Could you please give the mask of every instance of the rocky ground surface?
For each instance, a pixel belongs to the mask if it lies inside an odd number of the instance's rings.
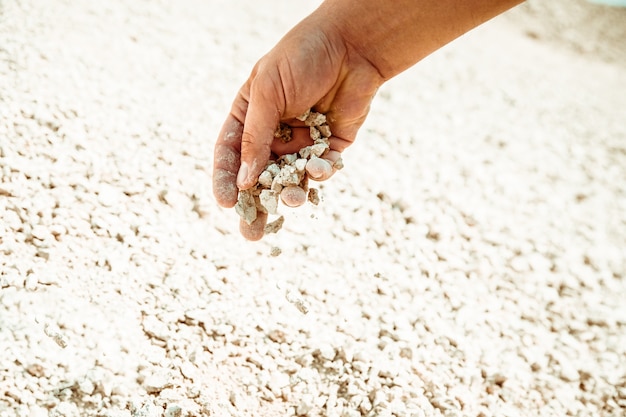
[[[321,204],[283,210],[285,228],[260,242],[245,242],[238,234],[236,211],[217,208],[210,191],[213,142],[233,98],[255,61],[317,3],[275,0],[258,5],[242,0],[122,1],[0,0],[0,417],[305,416],[623,416],[626,411],[626,53],[626,11],[576,1],[532,2],[473,31],[383,86],[355,145],[344,153],[345,169],[320,186]]]

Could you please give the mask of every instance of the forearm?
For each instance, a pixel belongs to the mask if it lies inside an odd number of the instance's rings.
[[[335,26],[347,43],[376,67],[384,79],[389,79],[413,65],[425,57],[468,31],[518,4],[524,0],[330,0],[326,0],[316,12],[318,16]]]

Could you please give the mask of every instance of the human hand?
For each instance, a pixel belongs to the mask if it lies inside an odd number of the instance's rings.
[[[319,9],[294,28],[266,55],[255,65],[250,76],[237,95],[216,142],[214,153],[213,191],[219,205],[229,208],[236,204],[239,190],[244,190],[254,186],[272,153],[278,156],[295,152],[312,143],[307,125],[296,118],[311,108],[326,115],[332,133],[329,152],[316,164],[312,164],[307,171],[310,178],[320,181],[328,179],[334,171],[332,167],[342,151],[354,141],[358,130],[367,116],[372,98],[384,80],[375,66],[354,48],[332,22],[327,9]],[[239,221],[241,234],[250,241],[262,238],[268,214],[259,212],[256,220],[249,225],[244,220]],[[281,122],[292,127],[292,140],[286,143],[275,139],[274,132]]]

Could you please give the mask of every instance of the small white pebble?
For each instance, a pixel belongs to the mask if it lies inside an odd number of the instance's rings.
[[[168,404],[168,405],[165,411],[165,417],[178,417],[182,416],[182,408],[176,404]]]
[[[92,395],[95,390],[95,384],[90,380],[86,378],[78,382],[78,388],[83,394],[88,395]]]
[[[261,173],[261,174],[258,179],[259,184],[260,184],[264,187],[270,187],[272,183],[273,179],[272,173],[266,170]]]
[[[293,304],[302,314],[307,314],[309,310],[308,306],[304,300],[304,299],[298,296],[294,296],[290,290],[286,290],[285,297],[289,303]]]
[[[66,348],[68,345],[67,337],[63,334],[58,326],[49,323],[44,325],[44,332],[47,336],[51,338],[62,348]]]
[[[269,214],[276,214],[278,205],[278,193],[271,190],[265,189],[260,192],[259,198],[261,205],[266,209]]]
[[[295,162],[297,158],[297,154],[295,153],[291,154],[286,154],[280,157],[279,159],[283,161],[287,164],[289,165],[294,163]]]
[[[329,149],[329,145],[322,143],[318,143],[311,146],[311,153],[313,156],[320,157]]]
[[[327,124],[317,127],[323,137],[327,138],[331,137],[332,134],[330,128]]]
[[[272,222],[266,224],[264,228],[264,234],[277,233],[282,227],[284,223],[284,218],[285,217],[281,216]]]
[[[273,163],[269,165],[268,165],[266,169],[264,170],[268,172],[274,177],[280,172],[280,168],[277,164]]]
[[[310,137],[315,141],[321,139],[322,136],[320,132],[316,127],[312,126],[310,128]]]
[[[561,367],[559,375],[562,380],[569,382],[573,382],[578,381],[580,377],[579,373],[575,367],[568,363],[561,363]]]
[[[307,193],[303,189],[295,185],[291,185],[286,187],[281,191],[280,196],[284,204],[290,207],[298,207],[302,205],[306,202],[307,198]]]
[[[323,159],[313,156],[306,164],[306,170],[309,175],[314,179],[326,179],[332,175],[332,168],[331,164],[327,161]]]
[[[283,188],[283,186],[281,182],[281,180],[278,176],[276,177],[275,177],[271,185],[270,189],[275,192],[278,193],[280,193]]]
[[[326,123],[326,117],[324,114],[311,111],[306,120],[305,119],[305,124],[308,126],[319,126],[325,123]]]
[[[285,165],[281,170],[279,174],[275,179],[284,186],[295,185],[299,184],[300,178],[297,172],[295,167],[292,165]]]
[[[253,194],[248,190],[243,190],[239,192],[239,197],[237,202],[235,206],[236,211],[245,222],[249,225],[256,220],[257,214],[256,204]]]
[[[296,411],[298,416],[299,415],[309,415],[310,411],[313,410],[314,406],[314,396],[311,394],[303,394],[302,396],[299,404]]]
[[[295,167],[298,172],[302,172],[305,170],[307,163],[307,159],[303,158],[300,158],[295,161]]]
[[[311,146],[307,146],[300,149],[299,154],[301,157],[302,158],[306,159],[310,158],[311,154]]]

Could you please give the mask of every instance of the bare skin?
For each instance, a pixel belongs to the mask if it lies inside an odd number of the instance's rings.
[[[324,157],[332,164],[354,140],[369,111],[371,101],[383,83],[468,31],[516,5],[523,0],[397,0],[385,2],[374,0],[326,0],[319,8],[289,31],[272,50],[258,61],[248,79],[238,92],[215,145],[213,187],[216,200],[222,207],[234,207],[238,191],[252,187],[272,154],[280,155],[294,152],[311,143],[307,127],[295,118],[311,108],[326,115],[333,135],[330,140],[331,152]],[[240,224],[240,232],[248,241],[262,238],[267,215],[260,215],[252,225]],[[293,141],[286,143],[274,139],[274,132],[280,121],[292,126]],[[320,181],[328,179],[333,172],[329,170],[311,176]]]

